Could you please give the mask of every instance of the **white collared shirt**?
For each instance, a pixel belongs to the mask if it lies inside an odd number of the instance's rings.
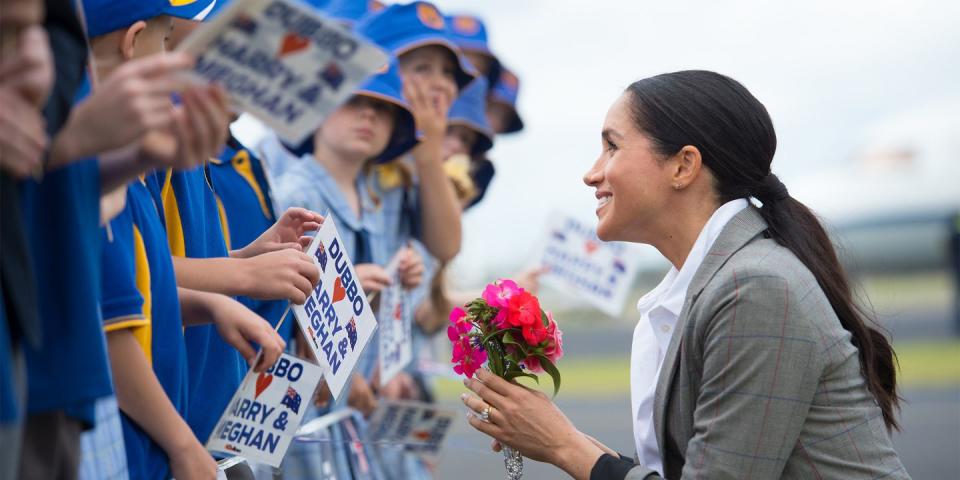
[[[639,463],[663,474],[662,459],[655,433],[653,414],[654,399],[657,381],[662,365],[691,281],[721,231],[731,219],[749,205],[747,200],[742,198],[728,202],[717,209],[702,229],[680,270],[672,268],[656,288],[638,300],[637,308],[641,317],[634,331],[631,355],[631,411],[633,415],[634,434]]]

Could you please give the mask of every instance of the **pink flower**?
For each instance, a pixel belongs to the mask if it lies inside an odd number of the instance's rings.
[[[563,349],[562,332],[553,318],[551,313],[547,312],[549,323],[546,328],[547,336],[547,343],[544,349],[544,354],[551,362],[555,363],[563,357]]]
[[[481,348],[476,348],[471,344],[469,336],[453,343],[452,361],[454,364],[454,371],[469,378],[478,370],[487,359],[487,353]]]
[[[459,340],[461,336],[461,332],[457,328],[456,326],[452,325],[447,328],[448,339],[452,342],[455,342]]]
[[[449,319],[451,324],[451,328],[455,328],[458,333],[462,334],[467,333],[473,328],[466,311],[461,307],[456,307],[450,312]],[[449,327],[448,329],[448,337],[449,335]],[[454,341],[454,338],[450,339]]]
[[[497,281],[488,285],[482,293],[482,297],[486,303],[492,307],[500,308],[506,307],[508,300],[515,295],[523,291],[514,281],[508,279]]]
[[[512,326],[519,327],[530,326],[537,324],[542,328],[540,304],[536,297],[528,292],[521,290],[520,292],[511,296],[507,302],[506,308],[506,323]]]

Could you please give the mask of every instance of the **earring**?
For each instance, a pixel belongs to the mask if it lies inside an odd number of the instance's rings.
[[[678,183],[679,184],[674,184],[674,189],[676,190],[680,190],[682,186],[682,185]]]

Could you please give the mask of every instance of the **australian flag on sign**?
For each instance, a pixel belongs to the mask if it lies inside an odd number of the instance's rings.
[[[352,350],[354,348],[356,343],[358,339],[358,334],[357,329],[356,322],[355,318],[351,318],[350,322],[346,325],[346,329]]]
[[[326,82],[329,86],[335,90],[337,90],[344,80],[345,78],[344,74],[335,62],[330,62],[319,74],[320,78]]]
[[[321,268],[321,273],[325,272],[327,261],[327,255],[325,251],[325,247],[321,241],[318,248],[315,253],[315,257],[319,263]]]
[[[285,406],[291,410],[296,414],[298,414],[301,403],[301,397],[297,391],[293,387],[288,387],[286,395],[281,399],[281,404]]]

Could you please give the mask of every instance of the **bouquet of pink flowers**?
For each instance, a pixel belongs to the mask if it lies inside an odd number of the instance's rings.
[[[563,356],[562,333],[550,313],[542,310],[537,297],[521,288],[513,280],[500,280],[486,286],[481,297],[453,310],[450,315],[450,325],[447,332],[452,345],[452,360],[455,372],[470,378],[485,362],[492,373],[508,380],[526,376],[539,383],[537,374],[546,373],[553,379],[554,395],[559,391],[561,378],[555,363]]]

